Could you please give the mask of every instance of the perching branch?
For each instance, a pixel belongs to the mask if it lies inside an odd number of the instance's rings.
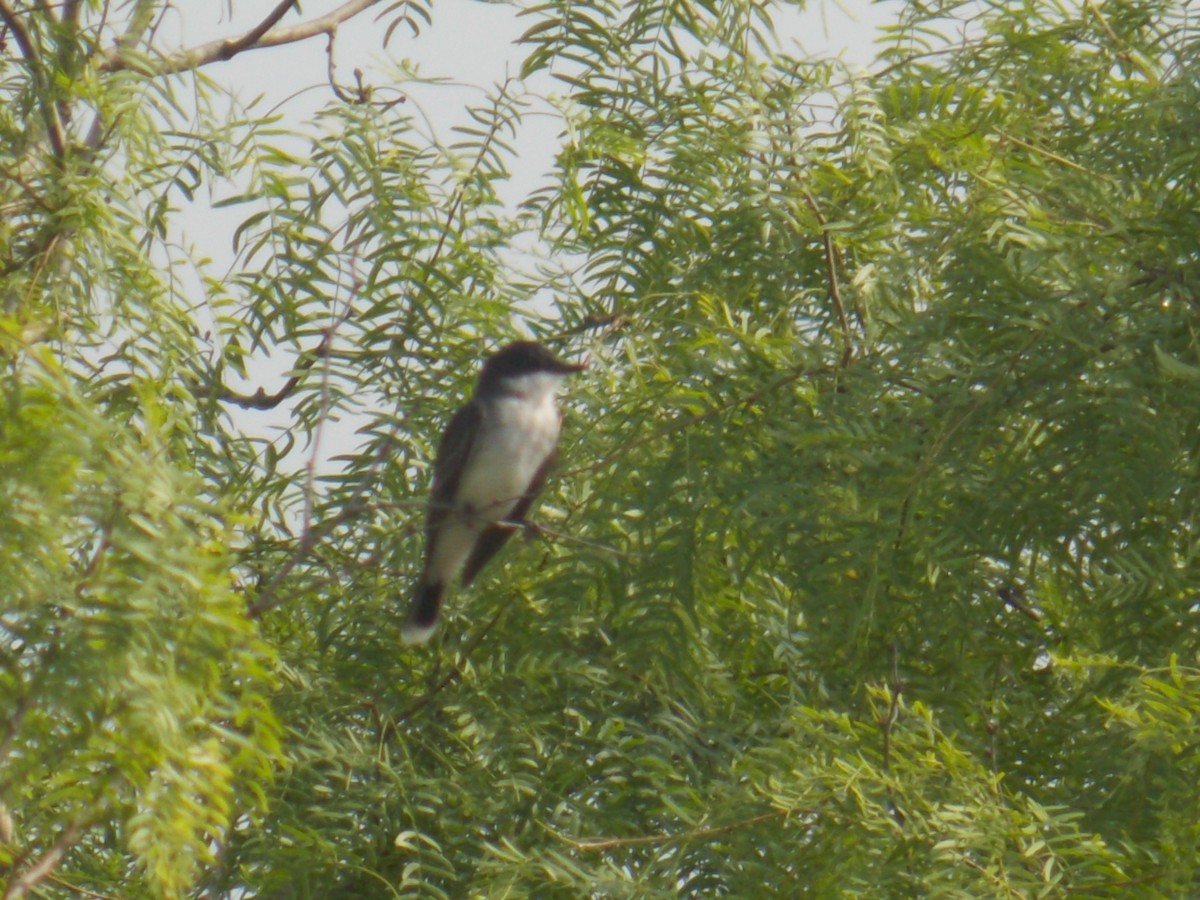
[[[290,8],[294,7],[298,8],[298,0],[282,0],[268,15],[260,24],[239,38],[225,42],[218,59],[223,61],[231,58],[244,50],[253,46],[265,36],[283,17]]]
[[[381,1],[379,0],[350,0],[331,12],[311,20],[282,28],[274,27],[291,6],[295,5],[294,0],[286,0],[276,6],[269,16],[252,29],[241,36],[216,40],[176,53],[144,68],[148,74],[160,75],[190,71],[217,62],[226,61],[245,51],[295,43],[320,35],[331,35],[339,25]],[[133,67],[131,63],[117,50],[109,52],[99,66],[100,72],[114,72]]]

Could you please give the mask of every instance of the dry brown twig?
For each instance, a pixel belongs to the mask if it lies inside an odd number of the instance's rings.
[[[118,48],[109,52],[99,65],[100,72],[113,72],[136,67],[155,75],[186,72],[217,62],[226,61],[245,51],[295,43],[317,36],[333,34],[340,25],[381,1],[379,0],[352,0],[326,14],[307,21],[283,27],[276,27],[283,15],[295,4],[295,0],[286,0],[276,6],[268,16],[254,28],[237,37],[219,39],[173,54],[147,66],[127,59]]]

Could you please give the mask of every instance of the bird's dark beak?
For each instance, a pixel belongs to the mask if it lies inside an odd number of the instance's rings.
[[[577,364],[558,361],[559,373],[566,375],[579,373],[588,370],[588,365],[586,362]]]

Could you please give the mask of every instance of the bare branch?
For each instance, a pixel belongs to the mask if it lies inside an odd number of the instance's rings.
[[[282,0],[257,26],[239,38],[225,43],[222,54],[217,59],[227,60],[248,48],[253,46],[261,39],[281,20],[288,10],[295,6],[298,10],[298,0]]]
[[[388,739],[394,734],[398,725],[409,719],[429,704],[444,690],[462,675],[467,660],[495,626],[504,613],[510,608],[511,604],[502,604],[488,621],[462,649],[459,653],[460,662],[452,666],[449,672],[422,696],[402,712],[393,720],[385,725],[381,733],[382,739]]]
[[[145,68],[148,74],[169,74],[190,71],[217,62],[228,60],[245,51],[299,42],[316,36],[332,34],[339,25],[380,2],[380,0],[350,0],[338,8],[320,17],[283,28],[272,28],[295,2],[280,3],[264,21],[240,37],[215,40],[174,54]],[[100,72],[114,72],[133,67],[133,63],[125,59],[118,48],[109,52],[99,66]]]
[[[241,394],[222,385],[216,398],[222,402],[232,403],[246,409],[270,410],[276,407],[292,394],[305,374],[315,365],[316,361],[328,355],[334,331],[345,319],[344,314],[333,327],[325,330],[321,343],[310,353],[303,356],[294,367],[292,375],[278,391],[268,395],[261,386],[252,394]]]

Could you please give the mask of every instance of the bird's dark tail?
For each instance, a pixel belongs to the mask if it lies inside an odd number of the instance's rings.
[[[430,583],[423,581],[418,584],[410,604],[409,612],[401,631],[401,639],[405,645],[422,644],[429,640],[436,629],[439,613],[446,591],[445,583],[438,582]]]

